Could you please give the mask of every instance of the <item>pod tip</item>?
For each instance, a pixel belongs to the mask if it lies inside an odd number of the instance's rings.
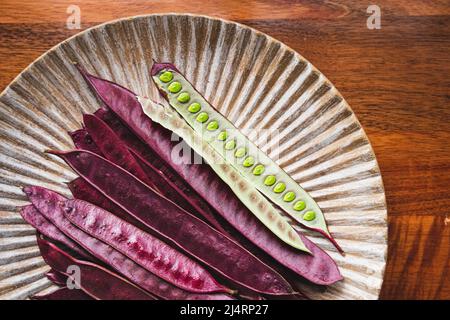
[[[328,230],[319,229],[317,228],[313,228],[305,226],[305,228],[319,233],[330,241],[340,254],[344,256],[344,251],[341,247],[328,231]]]
[[[153,61],[153,65],[152,65],[150,73],[151,73],[151,76],[154,76],[162,70],[164,69],[168,69],[172,70],[176,72],[179,72],[177,68],[172,63],[166,62],[158,63],[160,62]]]
[[[32,190],[31,186],[22,186],[21,189],[25,194],[27,196],[33,195],[31,194],[33,193]]]
[[[305,246],[302,240],[302,244],[294,243],[290,243],[288,244],[299,250],[303,252],[308,254],[313,255],[313,254],[310,249],[306,247],[306,244]],[[300,240],[301,242],[301,237]]]
[[[87,121],[94,120],[94,118],[98,118],[95,115],[82,112],[84,113],[82,113],[83,121],[83,127],[85,126]]]
[[[330,241],[342,256],[345,256],[345,253],[343,249],[342,248],[333,237],[329,233],[323,232],[322,234]]]
[[[228,292],[225,292],[233,296],[239,295],[238,294],[238,290],[229,289]]]

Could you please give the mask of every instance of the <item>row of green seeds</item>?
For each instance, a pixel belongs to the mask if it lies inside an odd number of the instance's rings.
[[[168,91],[173,94],[179,93],[177,100],[181,103],[188,103],[190,99],[190,94],[186,91],[178,93],[183,89],[181,83],[176,81],[172,82],[173,78],[173,73],[169,71],[165,71],[158,77],[162,82],[167,83],[171,82],[168,86]],[[268,175],[264,180],[264,184],[267,186],[274,186],[273,191],[279,194],[284,192],[287,186],[282,182],[278,182],[275,186],[276,178],[274,175]],[[297,211],[303,211],[306,207],[306,203],[300,199],[293,204],[293,209]],[[201,106],[197,101],[188,106],[188,111],[194,114],[201,110]],[[284,194],[283,199],[286,202],[293,202],[296,197],[295,192],[289,191]],[[196,121],[203,123],[209,120],[209,115],[205,112],[201,112],[196,116]],[[262,164],[258,164],[253,168],[252,173],[257,176],[261,175],[264,172],[265,168]],[[208,131],[216,131],[219,127],[217,120],[213,120],[208,123],[206,127]],[[242,147],[241,148],[237,148],[234,154],[236,158],[243,158],[247,153],[246,148]],[[247,156],[243,162],[243,166],[249,168],[254,165],[254,158],[251,156]],[[316,215],[314,211],[307,211],[303,216],[304,220],[310,221],[314,220]],[[236,149],[236,143],[234,139],[226,142],[225,145],[225,149],[230,151]],[[221,131],[216,138],[221,141],[226,141],[228,135],[226,131]]]

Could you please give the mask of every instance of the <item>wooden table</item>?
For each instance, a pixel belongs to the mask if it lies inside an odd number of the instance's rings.
[[[450,299],[450,45],[450,1],[440,1],[334,1],[324,4],[312,1],[238,1],[231,0],[213,1],[107,1],[89,0],[75,1],[41,0],[1,0],[0,5],[0,90],[4,89],[20,71],[51,47],[81,30],[66,29],[67,7],[74,2],[80,6],[82,29],[113,19],[140,14],[167,12],[189,12],[221,17],[249,25],[282,41],[300,53],[322,71],[337,87],[354,110],[371,140],[383,175],[389,211],[389,254],[381,299]],[[377,4],[381,10],[381,29],[368,30],[366,23],[369,14],[365,11],[370,4]]]

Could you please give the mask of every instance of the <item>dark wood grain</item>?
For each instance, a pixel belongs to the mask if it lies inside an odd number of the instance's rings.
[[[381,299],[450,299],[450,209],[450,5],[449,1],[336,1],[323,3],[312,1],[112,1],[77,0],[81,9],[82,29],[113,19],[140,14],[167,12],[190,12],[222,17],[246,24],[279,39],[300,53],[322,71],[337,87],[354,110],[372,142],[383,175],[389,211],[389,252],[384,284],[381,294]],[[0,89],[5,88],[21,70],[54,45],[81,30],[66,30],[66,8],[72,1],[25,1],[1,0],[0,5]],[[373,3],[379,5],[382,11],[382,27],[379,31],[366,29],[367,6]]]

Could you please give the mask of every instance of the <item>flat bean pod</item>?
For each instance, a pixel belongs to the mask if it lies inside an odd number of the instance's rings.
[[[288,282],[280,275],[232,240],[211,227],[207,224],[160,195],[126,171],[110,162],[88,151],[75,150],[68,152],[50,152],[63,158],[75,172],[81,176],[118,205],[166,239],[206,264],[223,276],[236,283],[260,293],[278,295],[285,295],[294,293]]]
[[[298,254],[298,250],[288,247],[270,232],[266,228],[241,202],[226,183],[222,181],[208,165],[189,165],[172,161],[172,151],[176,144],[171,138],[171,131],[152,121],[149,117],[145,115],[134,93],[112,82],[104,80],[89,74],[83,70],[79,70],[93,89],[106,105],[143,141],[168,165],[198,193],[203,199],[244,236],[253,243],[275,259],[281,264],[303,277],[314,283],[322,285],[328,285],[340,281],[342,277],[336,264],[328,254],[302,235],[302,241],[313,255]]]
[[[89,202],[104,209],[129,222],[143,230],[147,230],[148,228],[125,212],[102,194],[85,181],[80,176],[68,184],[70,190],[75,198]],[[279,270],[279,265],[269,256],[263,252],[257,247],[251,243],[245,238],[234,230],[228,228],[227,231],[232,237],[234,239],[267,264],[276,270]],[[126,220],[123,216],[128,217],[133,219]],[[279,271],[282,275],[284,270]],[[242,292],[240,292],[240,296],[242,296]]]
[[[153,245],[153,257],[149,255],[145,256],[146,260],[157,257],[162,261],[170,261],[163,266],[154,265],[153,270],[162,278],[182,288],[188,288],[190,292],[196,292],[201,293],[218,291],[229,292],[229,290],[216,283],[205,269],[181,253],[170,247],[158,239],[148,234],[145,239]],[[35,207],[47,218],[69,237],[80,244],[86,249],[85,243],[80,240],[80,236],[76,237],[77,233],[74,234],[74,228],[64,215],[64,204],[68,200],[56,193],[44,188],[32,186],[34,187],[25,187],[24,190]],[[195,284],[198,284],[188,277],[183,279],[174,277],[182,266],[187,266],[192,275],[204,278],[204,287],[199,288]],[[93,253],[91,248],[88,252]]]
[[[79,260],[72,257],[53,244],[38,236],[37,238],[40,251],[46,263],[59,272],[67,275],[68,269],[75,266],[79,268],[79,272],[80,280],[78,284],[85,293],[94,298],[100,300],[155,300],[155,298],[138,287],[129,282],[125,279],[98,265],[92,263]]]
[[[225,117],[212,106],[173,65],[166,63],[154,63],[151,72],[152,78],[160,91],[170,104],[186,121],[196,131],[229,163],[233,166],[252,184],[262,193],[281,208],[295,220],[306,228],[319,232],[330,240],[341,253],[343,251],[330,234],[323,214],[319,206],[309,194],[274,161],[255,145]],[[175,82],[182,88],[181,93],[171,91],[170,88]],[[201,106],[198,112],[193,112],[188,108],[194,104]],[[171,80],[166,83],[163,75],[171,73]],[[202,115],[206,119],[211,118],[210,122],[199,119]],[[228,135],[223,138],[218,136],[221,132]],[[180,99],[183,95],[188,99]]]
[[[67,199],[57,193],[47,189],[33,186],[34,187],[27,187],[26,192],[31,201],[39,207],[37,214],[43,215],[69,237],[75,241],[94,257],[116,270],[131,281],[148,292],[157,296],[163,299],[172,300],[232,300],[233,298],[225,294],[204,294],[187,292],[156,276],[110,246],[90,236],[70,223],[64,216],[63,205]]]
[[[169,166],[183,179],[213,208],[226,220],[250,241],[275,259],[281,264],[315,284],[326,285],[334,283],[343,279],[336,264],[330,256],[301,234],[302,240],[313,255],[299,254],[297,250],[286,245],[271,233],[267,231],[265,227],[241,202],[226,183],[222,181],[210,167],[205,165],[189,165],[173,162],[171,158],[172,151],[176,144],[171,139],[171,132],[158,124],[153,122],[144,113],[134,93],[112,82],[98,78],[80,69],[80,71],[92,88],[102,100],[117,116]]]
[[[142,160],[146,165],[140,164],[143,168],[147,165],[152,166],[155,172],[164,177],[176,185],[176,189],[178,189],[190,199],[196,203],[195,207],[199,206],[204,212],[201,216],[213,226],[219,225],[218,230],[235,240],[255,255],[261,260],[285,276],[285,271],[279,263],[252,243],[234,228],[230,226],[226,220],[218,221],[216,217],[219,214],[194,190],[169,166],[148,146],[144,143],[131,131],[122,122],[112,111],[105,108],[100,108],[94,114],[104,121],[118,136],[134,155],[138,161]],[[122,210],[108,199],[102,194],[79,177],[68,184],[71,191],[75,198],[87,201],[100,207],[117,215],[123,219],[122,215],[116,214],[116,212]],[[288,278],[295,278],[295,275],[289,273]],[[205,217],[205,214],[210,216],[211,221]],[[200,166],[207,166],[205,163]],[[182,204],[181,206],[186,209]]]
[[[118,218],[112,214],[100,208],[80,200],[67,200],[64,205],[66,218],[78,227],[87,233],[111,246],[137,263],[151,272],[185,290],[204,293],[211,292],[231,292],[229,290],[217,283],[211,275],[194,261],[178,252],[169,246],[149,234]]]

